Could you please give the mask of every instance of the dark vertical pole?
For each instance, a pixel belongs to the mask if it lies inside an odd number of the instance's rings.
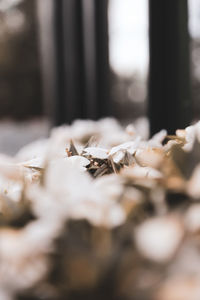
[[[82,0],[83,12],[83,30],[84,46],[85,80],[86,103],[85,104],[88,118],[92,118],[97,119],[97,88],[98,84],[97,79],[97,68],[96,64],[97,60],[96,45],[95,36],[96,32],[95,15],[95,11],[96,1],[92,0]]]
[[[66,122],[70,123],[77,118],[83,118],[84,112],[85,93],[84,80],[84,63],[82,23],[82,5],[80,0],[62,0],[62,11],[60,17],[62,21],[63,39],[63,50],[64,71],[63,75],[64,87],[65,94],[64,95],[64,100],[65,104],[64,111],[64,117],[62,123]]]
[[[150,49],[149,91],[149,112],[151,135],[163,128],[167,129],[169,133],[174,133],[177,128],[183,128],[188,125],[191,120],[190,78],[189,71],[189,47],[188,24],[188,5],[187,0],[149,0],[149,17]]]
[[[44,104],[44,109],[45,113],[49,118],[52,123],[56,124],[60,114],[61,104],[56,103],[55,98],[58,102],[62,98],[60,95],[61,91],[61,87],[59,86],[58,73],[59,75],[58,66],[59,64],[57,58],[57,47],[55,47],[56,43],[56,34],[57,22],[55,2],[52,0],[45,0],[41,1],[39,0],[37,1],[39,29],[38,31],[40,40],[41,71],[42,75],[43,92]]]
[[[78,118],[87,118],[96,119],[109,114],[109,84],[108,49],[107,7],[109,0],[38,0],[38,7],[40,24],[43,73],[43,80],[48,113],[53,120],[53,125],[59,125],[63,123],[69,123]]]
[[[112,110],[111,107],[110,95],[109,84],[110,84],[109,80],[110,76],[109,71],[109,61],[108,48],[109,50],[108,41],[108,0],[102,0],[100,1],[96,0],[95,16],[96,24],[96,43],[97,63],[97,67],[98,73],[97,71],[98,92],[97,98],[98,106],[98,118],[110,115]]]
[[[108,45],[108,21],[107,17],[108,5],[108,0],[82,0],[83,10],[83,25],[84,51],[85,73],[86,102],[87,112],[87,117],[96,119],[97,118],[109,115],[110,111],[109,90],[109,78]]]

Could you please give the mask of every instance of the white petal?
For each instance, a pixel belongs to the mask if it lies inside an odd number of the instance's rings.
[[[108,150],[103,148],[95,147],[89,147],[84,149],[84,154],[89,155],[90,155],[95,158],[102,159],[107,159],[108,157]]]
[[[164,217],[156,217],[146,221],[136,229],[135,235],[136,241],[137,246],[142,255],[149,259],[160,263],[165,262],[172,258],[180,243],[182,239],[183,235],[183,229],[181,225],[176,218]]]

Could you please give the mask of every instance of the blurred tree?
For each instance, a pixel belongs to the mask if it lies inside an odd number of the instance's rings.
[[[0,117],[5,117],[24,118],[41,115],[43,110],[42,107],[41,88],[40,83],[39,60],[37,41],[37,26],[35,0],[28,0],[19,2],[19,4],[6,10],[0,12]]]

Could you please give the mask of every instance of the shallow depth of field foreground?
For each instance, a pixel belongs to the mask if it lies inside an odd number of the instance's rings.
[[[104,119],[97,122],[91,121],[76,121],[70,126],[64,126],[52,130],[49,139],[37,141],[21,149],[14,158],[0,154],[0,300],[78,300],[193,300],[200,299],[200,145],[200,122],[186,128],[177,130],[175,136],[168,136],[164,129],[149,140],[141,136],[133,124],[124,129],[113,119]]]

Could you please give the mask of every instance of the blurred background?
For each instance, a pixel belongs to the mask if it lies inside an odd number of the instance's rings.
[[[125,124],[138,118],[146,118],[148,114],[148,107],[149,89],[148,84],[150,53],[149,48],[149,0],[104,0],[100,1],[92,0],[63,0],[59,1],[47,0],[0,0],[0,151],[13,154],[23,145],[39,137],[47,136],[50,127],[64,123],[70,123],[76,118],[89,118],[96,119],[106,116],[114,116]],[[200,111],[200,0],[188,0],[188,17],[181,21],[187,23],[189,38],[190,101],[192,112],[192,120],[199,119]],[[186,1],[175,1],[182,3]]]

